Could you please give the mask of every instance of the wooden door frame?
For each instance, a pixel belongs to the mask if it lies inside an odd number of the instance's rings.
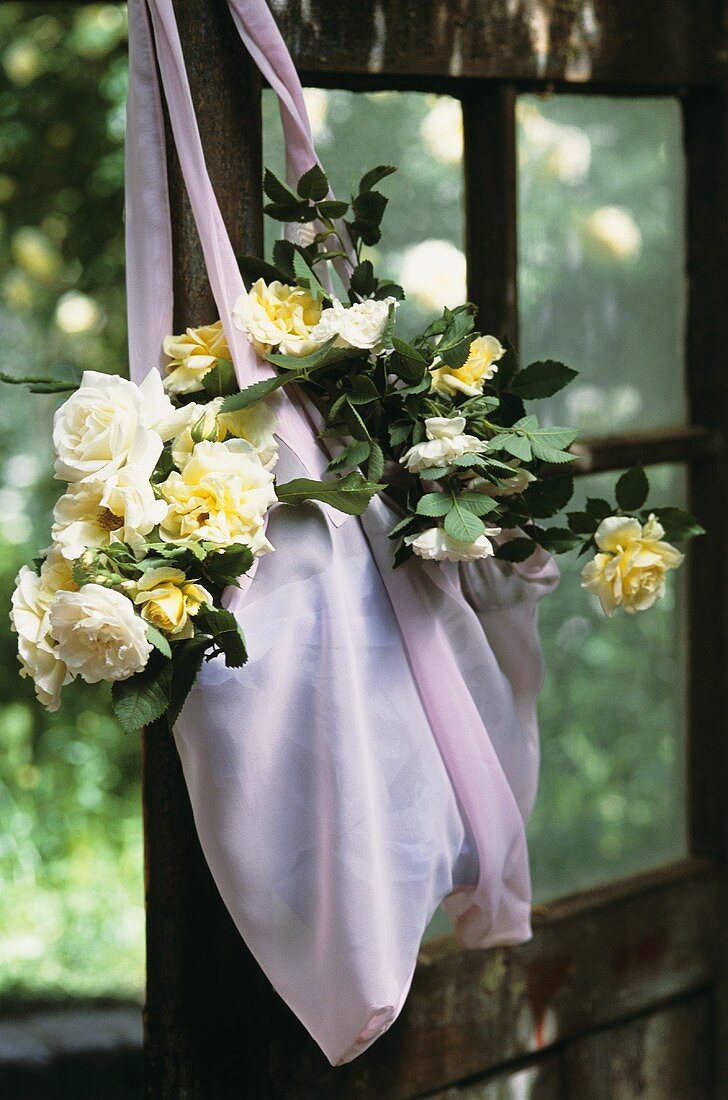
[[[690,286],[687,358],[693,427],[593,441],[580,460],[583,469],[610,469],[629,463],[636,449],[645,463],[668,460],[689,463],[694,507],[710,524],[711,534],[691,551],[690,856],[665,868],[562,899],[537,920],[534,941],[519,948],[467,953],[449,937],[425,945],[407,1006],[390,1033],[353,1064],[335,1071],[270,988],[241,942],[216,892],[198,845],[178,758],[170,740],[154,729],[144,739],[144,785],[148,918],[147,1095],[155,1099],[246,1097],[300,1100],[366,1096],[402,1100],[504,1068],[529,1065],[576,1037],[707,990],[711,1001],[713,1087],[716,1098],[728,1092],[728,1058],[719,1037],[728,1033],[728,938],[717,917],[728,901],[726,858],[728,843],[726,732],[726,457],[720,442],[728,424],[728,401],[722,350],[727,347],[728,165],[724,52],[726,25],[722,3],[684,0],[546,0],[516,5],[516,15],[484,0],[277,0],[272,6],[306,83],[362,89],[391,88],[446,91],[464,100],[470,294],[495,327],[515,333],[516,297],[514,102],[518,90],[677,95],[683,103],[688,164],[688,255]],[[174,0],[211,176],[236,246],[252,252],[261,246],[259,81],[232,28],[224,0]],[[176,324],[206,323],[214,314],[196,235],[173,157],[171,192],[175,228]],[[489,263],[478,260],[487,239]]]

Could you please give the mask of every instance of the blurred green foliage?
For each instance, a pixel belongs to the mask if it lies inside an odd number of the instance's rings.
[[[682,201],[679,136],[671,103],[656,117],[641,101],[620,101],[618,106],[566,96],[545,102],[523,101],[520,122],[521,339],[528,356],[560,355],[584,372],[565,413],[592,430],[606,431],[679,419],[683,414],[680,352],[682,295],[679,205]],[[125,80],[125,12],[121,5],[2,4],[0,11],[0,328],[4,371],[42,370],[59,359],[107,371],[125,372],[122,199]],[[34,704],[31,686],[15,676],[14,638],[0,629],[0,660],[5,671],[0,710],[0,992],[130,993],[143,981],[143,930],[138,741],[122,735],[109,713],[107,692],[84,687],[69,693],[59,714],[48,716]],[[682,754],[684,667],[679,588],[652,614],[606,622],[578,586],[575,566],[566,565],[563,585],[541,615],[549,669],[542,705],[544,764],[541,792],[530,830],[536,892],[548,895],[658,861],[680,851],[683,843]],[[400,166],[385,188],[393,203],[377,260],[408,292],[402,322],[412,330],[443,305],[465,298],[460,115],[456,101],[413,93],[364,95],[307,90],[317,147],[338,192],[346,192],[366,168],[381,162]],[[52,401],[5,389],[0,406],[0,605],[7,606],[17,568],[46,543],[55,486],[49,474]],[[266,160],[282,171],[279,131],[272,96],[264,96]],[[683,488],[678,470],[656,472],[657,496],[678,502]],[[604,494],[603,480],[595,479],[588,492]]]

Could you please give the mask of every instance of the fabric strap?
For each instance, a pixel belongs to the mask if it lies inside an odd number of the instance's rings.
[[[174,140],[199,236],[210,283],[234,363],[236,375],[242,387],[274,374],[272,367],[260,361],[248,339],[232,322],[232,306],[246,291],[207,170],[171,0],[130,0],[130,86],[127,129],[126,222],[127,276],[130,364],[131,378],[140,382],[150,369],[160,369],[162,337],[172,332],[173,314],[171,232],[163,117],[155,57],[158,64]],[[321,477],[328,459],[317,441],[313,411],[299,394],[281,393],[277,403],[277,434],[296,453],[312,476]],[[297,95],[286,89],[293,67],[280,36],[273,53],[279,66],[287,58],[290,69],[282,80],[266,62],[266,75],[280,88],[288,162],[306,170],[316,161],[299,83]],[[327,508],[328,516],[337,527],[348,518],[341,513]],[[257,12],[260,6],[256,1],[250,11]]]

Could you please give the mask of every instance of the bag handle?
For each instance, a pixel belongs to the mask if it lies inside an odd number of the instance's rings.
[[[171,0],[130,0],[130,84],[127,141],[126,239],[130,366],[132,379],[139,382],[152,367],[160,369],[162,338],[172,331],[172,260],[170,215],[161,95],[156,69],[155,55],[185,185],[189,196],[209,278],[240,386],[274,375],[272,367],[260,361],[246,336],[232,322],[232,306],[246,291],[207,170]],[[313,419],[298,394],[281,393],[277,410],[277,434],[294,451],[312,476],[322,476],[328,461],[317,441]],[[335,510],[325,509],[337,527],[348,518]],[[299,115],[297,127],[301,134],[304,126]]]

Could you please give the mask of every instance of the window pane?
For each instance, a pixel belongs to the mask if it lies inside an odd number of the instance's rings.
[[[541,605],[540,626],[548,670],[540,704],[542,759],[540,789],[529,832],[535,895],[543,899],[650,867],[686,853],[684,759],[687,663],[686,656],[685,569],[669,574],[666,597],[646,613],[605,618],[595,598],[579,588],[579,573],[585,559],[559,558],[563,578],[558,591]],[[671,466],[649,470],[652,503],[685,503],[685,477],[683,469]],[[615,475],[603,474],[578,480],[574,509],[582,508],[586,496],[609,497]]]
[[[398,171],[381,185],[391,204],[384,218],[382,240],[376,247],[364,250],[381,272],[402,283],[408,298],[397,313],[403,336],[427,322],[446,305],[456,305],[466,299],[466,268],[463,250],[464,222],[462,195],[462,120],[459,100],[420,93],[381,92],[370,94],[312,88],[304,90],[317,150],[336,195],[347,199],[365,171],[379,164],[394,164]],[[282,178],[284,171],[282,139],[275,95],[267,90],[263,96],[265,163]],[[278,226],[266,218],[266,238],[274,240]]]
[[[562,398],[549,402],[549,415],[578,423],[585,434],[600,434],[686,422],[683,350],[686,297],[684,226],[685,177],[680,108],[676,100],[565,95],[544,99],[523,95],[518,102],[518,186],[520,343],[524,360],[559,358],[582,373]]]

